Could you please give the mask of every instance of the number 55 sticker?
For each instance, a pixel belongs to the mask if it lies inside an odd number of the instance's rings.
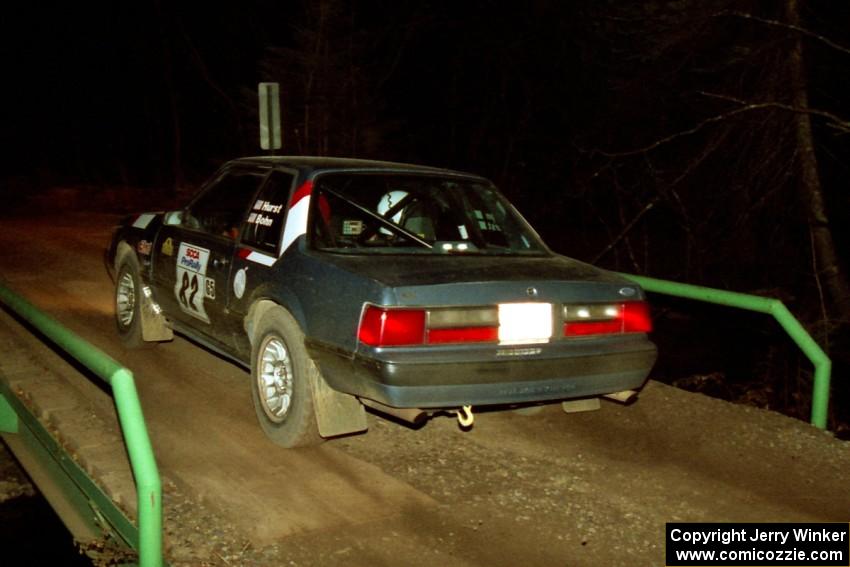
[[[207,323],[210,322],[204,308],[205,291],[208,287],[206,273],[209,256],[209,250],[185,243],[181,243],[177,257],[176,268],[176,280],[174,291],[181,309],[186,313]]]

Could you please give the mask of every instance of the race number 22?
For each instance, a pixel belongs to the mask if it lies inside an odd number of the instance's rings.
[[[199,288],[197,273],[191,276],[191,284],[188,272],[184,271],[182,277],[182,281],[180,291],[178,295],[181,304],[188,308],[198,311],[198,308],[195,304],[195,297]]]
[[[210,251],[204,248],[182,242],[176,257],[176,279],[174,289],[174,293],[182,311],[209,324],[210,321],[204,307],[205,296],[214,299],[204,291],[209,287],[206,275]]]

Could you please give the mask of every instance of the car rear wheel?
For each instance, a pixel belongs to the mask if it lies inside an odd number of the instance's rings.
[[[142,288],[139,270],[138,262],[133,254],[125,254],[120,260],[117,274],[115,290],[115,312],[118,334],[124,344],[132,349],[156,343],[147,343],[143,340],[141,320]]]
[[[257,417],[264,432],[273,442],[287,448],[315,445],[324,441],[318,432],[313,395],[313,382],[318,376],[318,370],[304,348],[304,335],[294,318],[279,306],[264,313],[257,324],[252,347],[252,396]]]

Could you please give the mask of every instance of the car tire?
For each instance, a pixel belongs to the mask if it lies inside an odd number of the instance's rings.
[[[318,369],[304,347],[304,335],[295,319],[284,309],[276,307],[264,312],[256,326],[252,348],[251,380],[253,404],[262,429],[273,442],[285,448],[303,447],[320,444],[324,439],[319,435],[313,395],[313,381],[318,379]]]
[[[133,348],[139,348],[156,344],[143,341],[141,317],[142,291],[142,284],[139,272],[139,264],[134,254],[126,253],[119,259],[115,288],[114,302],[116,323],[119,336],[126,347]]]

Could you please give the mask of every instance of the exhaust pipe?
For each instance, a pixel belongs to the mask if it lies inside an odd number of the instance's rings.
[[[425,411],[419,408],[396,408],[365,398],[359,398],[360,402],[364,405],[382,413],[390,415],[406,422],[417,425],[426,419],[428,415]]]

